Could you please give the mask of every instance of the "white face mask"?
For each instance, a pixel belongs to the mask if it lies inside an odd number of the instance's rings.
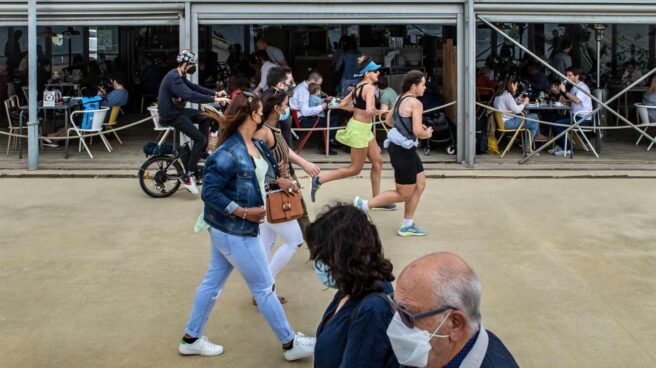
[[[426,331],[415,327],[411,329],[406,326],[402,321],[398,312],[396,312],[387,330],[387,334],[390,340],[392,348],[400,364],[405,366],[416,367],[425,367],[428,362],[429,353],[431,349],[430,341],[433,337],[444,338],[449,338],[449,335],[438,335],[437,331],[441,328],[448,318],[451,312],[446,315],[432,334],[430,334]]]

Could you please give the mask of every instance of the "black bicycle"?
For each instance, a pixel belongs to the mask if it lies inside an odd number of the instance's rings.
[[[158,153],[148,158],[142,165],[138,174],[140,186],[147,195],[157,198],[162,198],[170,196],[178,190],[185,177],[185,170],[184,163],[191,152],[188,141],[169,153]],[[197,185],[202,185],[202,180],[204,165],[204,161],[199,161],[196,176]]]

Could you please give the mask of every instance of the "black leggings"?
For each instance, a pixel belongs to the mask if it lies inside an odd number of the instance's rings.
[[[197,110],[191,109],[185,109],[184,113],[174,121],[168,124],[188,136],[194,143],[187,161],[184,164],[188,173],[195,173],[197,168],[198,161],[205,150],[207,142],[207,136],[209,129],[209,121],[206,119],[194,119],[201,113]],[[196,121],[199,127],[197,129],[193,121]]]

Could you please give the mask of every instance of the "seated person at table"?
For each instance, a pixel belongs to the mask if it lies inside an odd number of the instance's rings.
[[[489,90],[497,90],[497,82],[491,78],[493,71],[488,67],[484,67],[479,70],[477,75],[476,82],[477,91],[481,102],[487,103],[493,96],[493,92]]]
[[[107,94],[105,89],[101,87],[98,87],[98,96],[102,98],[100,107],[106,107],[111,108],[115,106],[124,106],[128,101],[128,91],[124,88],[125,78],[122,73],[116,72],[110,77],[110,81],[112,84],[113,90]],[[65,127],[62,127],[54,132],[47,135],[49,139],[44,139],[44,145],[50,147],[58,147],[57,143],[53,142],[52,138],[61,138],[66,136],[66,132]],[[105,115],[105,120],[109,119],[109,111]]]
[[[107,107],[111,108],[115,106],[123,106],[127,104],[128,100],[128,92],[124,86],[125,82],[125,78],[123,74],[118,72],[113,75],[110,78],[111,87],[113,88],[108,94],[102,86],[98,86],[98,95],[104,97],[101,103],[101,107]]]
[[[37,100],[42,100],[43,96],[43,92],[45,91],[46,85],[51,78],[52,75],[51,70],[51,64],[50,60],[43,59],[38,61],[37,78]]]
[[[319,121],[316,125],[316,127],[326,127],[326,117],[321,117],[320,114],[325,113],[328,109],[328,103],[325,99],[319,106],[310,107],[309,103],[310,99],[310,93],[308,88],[311,83],[315,83],[321,85],[323,81],[321,74],[317,71],[313,70],[308,73],[308,75],[304,81],[296,86],[292,97],[290,100],[290,108],[296,111],[302,128],[312,128],[315,124],[317,117],[319,117]],[[334,145],[335,130],[330,130],[330,140]],[[335,154],[337,153],[331,150],[329,154]]]
[[[627,61],[624,65],[624,72],[622,78],[622,85],[627,85],[631,84],[640,79],[643,75],[641,71],[636,67],[636,63],[633,61]]]
[[[308,90],[310,94],[309,105],[311,107],[320,106],[323,102],[323,100],[321,96],[321,86],[316,83],[312,83],[308,85]],[[325,112],[322,111],[316,116],[325,117]]]
[[[571,101],[570,116],[556,121],[557,124],[569,125],[573,125],[574,115],[578,119],[584,118],[586,114],[581,114],[584,112],[589,112],[593,111],[592,101],[590,95],[590,88],[581,80],[581,71],[577,68],[569,67],[566,71],[566,76],[574,85],[568,93],[565,84],[560,84],[560,91],[564,93],[565,97]],[[564,150],[567,135],[565,133],[557,142],[556,146],[548,152],[556,156],[564,157],[568,155],[569,150]],[[555,136],[567,129],[567,127],[557,126],[553,126]],[[592,118],[591,116],[580,123],[581,126],[592,125]]]
[[[533,62],[528,65],[527,71],[528,75],[526,80],[532,87],[534,93],[545,92],[545,93],[549,91],[549,83],[548,79],[545,74],[541,69],[540,65],[534,62]]]
[[[503,113],[502,117],[505,129],[517,129],[524,121],[524,127],[530,131],[532,142],[539,141],[546,141],[546,137],[539,133],[539,124],[534,121],[524,120],[523,118],[510,116],[510,114],[518,115],[522,113],[525,107],[529,102],[529,97],[521,97],[519,105],[515,99],[515,95],[517,94],[518,84],[517,80],[513,77],[509,77],[504,83],[504,88],[497,95],[494,100],[494,108],[498,110],[507,111],[509,113]],[[531,119],[538,119],[537,114],[531,113],[526,116]]]
[[[656,76],[651,78],[651,83],[649,88],[645,94],[642,101],[644,105],[652,106],[656,106]],[[656,108],[654,109],[648,109],[649,122],[656,123]]]
[[[378,79],[378,87],[380,91],[380,99],[381,107],[384,111],[386,109],[391,111],[393,108],[398,96],[397,92],[389,86],[388,82],[387,77],[384,76]]]

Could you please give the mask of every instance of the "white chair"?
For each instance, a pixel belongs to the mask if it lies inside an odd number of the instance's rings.
[[[176,135],[174,127],[170,127],[162,126],[159,121],[159,116],[157,106],[151,106],[147,108],[147,109],[151,115],[152,119],[154,123],[154,131],[159,132],[157,145],[161,145],[166,139],[171,132],[173,132],[174,146],[176,143]]]
[[[22,89],[26,102],[27,100],[29,104],[29,88],[26,86],[24,86],[20,88]],[[37,101],[39,99],[38,95],[37,97]]]
[[[82,137],[83,133],[101,133],[103,129],[103,124],[109,108],[105,107],[97,110],[82,110],[74,111],[70,116],[70,124],[73,126],[67,130],[67,146],[70,136],[70,132],[73,131],[78,135],[79,139],[78,151],[81,152],[82,145],[93,160],[93,157],[85,141]],[[79,128],[76,124],[74,118],[76,115],[80,115],[84,116],[84,114],[92,114],[92,123],[90,128],[86,129]],[[99,135],[105,146],[109,153],[111,150],[109,143],[103,134]]]
[[[590,115],[590,111],[580,111],[572,115],[571,119],[573,124],[583,119],[592,119],[592,125],[579,125],[575,128],[571,129],[567,134],[569,138],[569,137],[573,131],[574,135],[578,137],[582,144],[583,148],[587,151],[592,151],[596,158],[599,158],[598,152],[592,144],[586,135],[586,133],[592,133],[598,136],[599,132],[597,128],[597,112]],[[567,150],[567,146],[569,139],[565,139],[565,148],[563,149]],[[573,153],[573,146],[571,151]]]
[[[635,104],[637,112],[640,118],[640,124],[650,124],[649,114],[649,110],[652,109],[656,110],[656,106],[645,105],[637,103],[639,104]],[[638,145],[644,136],[641,134],[634,145]],[[648,145],[647,152],[651,149],[654,144],[653,140],[649,146]],[[643,132],[647,133],[647,131],[650,127],[646,125],[643,129]]]
[[[11,95],[8,99],[4,101],[4,105],[8,123],[7,129],[9,134],[20,134],[20,126],[19,122],[14,114],[19,112],[20,103],[18,95]],[[8,138],[6,155],[8,156],[9,154],[10,147],[17,148],[17,143],[19,138],[9,135]],[[39,135],[42,135],[42,127],[43,126],[39,125]],[[40,145],[43,149],[43,142],[44,141],[40,140]]]

